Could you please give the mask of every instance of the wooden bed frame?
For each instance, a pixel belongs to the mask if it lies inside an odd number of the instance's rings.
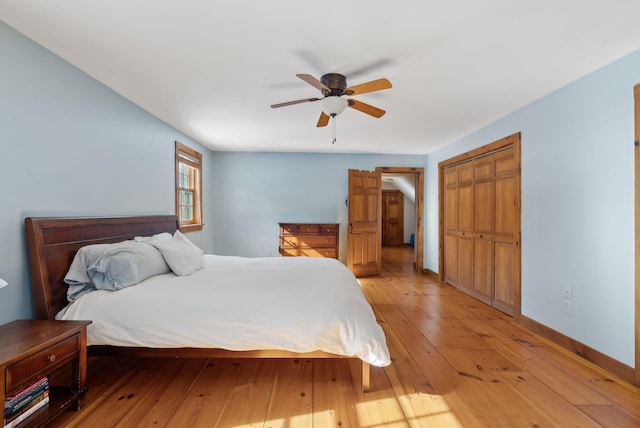
[[[140,236],[148,236],[163,232],[174,233],[178,228],[178,220],[176,215],[160,215],[156,216],[113,217],[105,218],[92,217],[52,218],[37,218],[29,217],[25,219],[26,237],[30,268],[31,284],[36,319],[55,319],[55,315],[67,305],[67,286],[63,280],[78,249],[83,246],[93,244],[118,242]],[[146,357],[232,358],[357,358],[322,352],[298,353],[276,350],[232,351],[215,348],[154,348],[91,346],[87,349],[90,355],[108,355]],[[362,360],[362,370],[361,385],[364,392],[368,391],[370,386],[370,365]]]

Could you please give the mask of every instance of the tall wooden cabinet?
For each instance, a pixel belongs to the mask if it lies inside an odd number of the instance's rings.
[[[518,199],[516,182],[517,164],[515,157],[515,149],[512,147],[445,168],[444,173],[444,219],[444,261],[445,281],[506,313],[514,314],[514,279],[515,259],[518,230],[517,219]]]

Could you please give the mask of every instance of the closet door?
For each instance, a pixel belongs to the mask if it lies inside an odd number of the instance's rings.
[[[446,282],[457,286],[458,282],[458,248],[457,244],[458,236],[458,167],[454,166],[444,170],[444,235],[444,256],[445,264],[444,269],[445,273],[444,278]]]
[[[516,162],[513,148],[494,154],[495,180],[495,207],[494,262],[494,293],[493,306],[512,315],[514,311],[514,289],[516,261],[515,259],[518,227],[517,220]]]
[[[508,148],[446,169],[444,175],[444,203],[445,207],[444,230],[445,281],[486,303],[506,313],[514,315],[514,297],[515,265],[517,225],[517,205],[515,148]]]
[[[473,289],[473,278],[474,274],[473,259],[474,258],[473,249],[474,209],[474,169],[473,162],[468,162],[458,166],[458,263],[458,286],[468,292]]]
[[[491,155],[474,161],[474,232],[473,236],[474,248],[474,272],[473,295],[484,303],[492,304],[494,281],[494,253],[493,246],[495,203],[495,188],[494,163]]]

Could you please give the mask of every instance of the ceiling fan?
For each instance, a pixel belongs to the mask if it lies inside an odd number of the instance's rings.
[[[339,115],[346,107],[350,107],[374,117],[378,118],[384,115],[386,111],[354,99],[348,99],[342,98],[343,95],[350,96],[392,88],[391,83],[385,78],[379,79],[347,88],[346,78],[344,75],[336,73],[329,73],[323,75],[319,80],[308,74],[296,74],[297,77],[303,80],[321,91],[324,97],[320,98],[309,98],[280,103],[271,105],[272,108],[278,108],[291,105],[309,102],[321,101],[322,107],[322,111],[319,119],[317,123],[317,127],[323,127],[327,125],[330,118]]]

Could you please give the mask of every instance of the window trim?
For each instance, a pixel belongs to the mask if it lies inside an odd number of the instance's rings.
[[[202,154],[187,146],[175,140],[175,210],[179,223],[179,229],[183,232],[201,231],[203,227],[202,214]],[[181,217],[180,202],[180,169],[179,167],[182,162],[195,169],[197,174],[194,192],[193,221],[183,221]]]

